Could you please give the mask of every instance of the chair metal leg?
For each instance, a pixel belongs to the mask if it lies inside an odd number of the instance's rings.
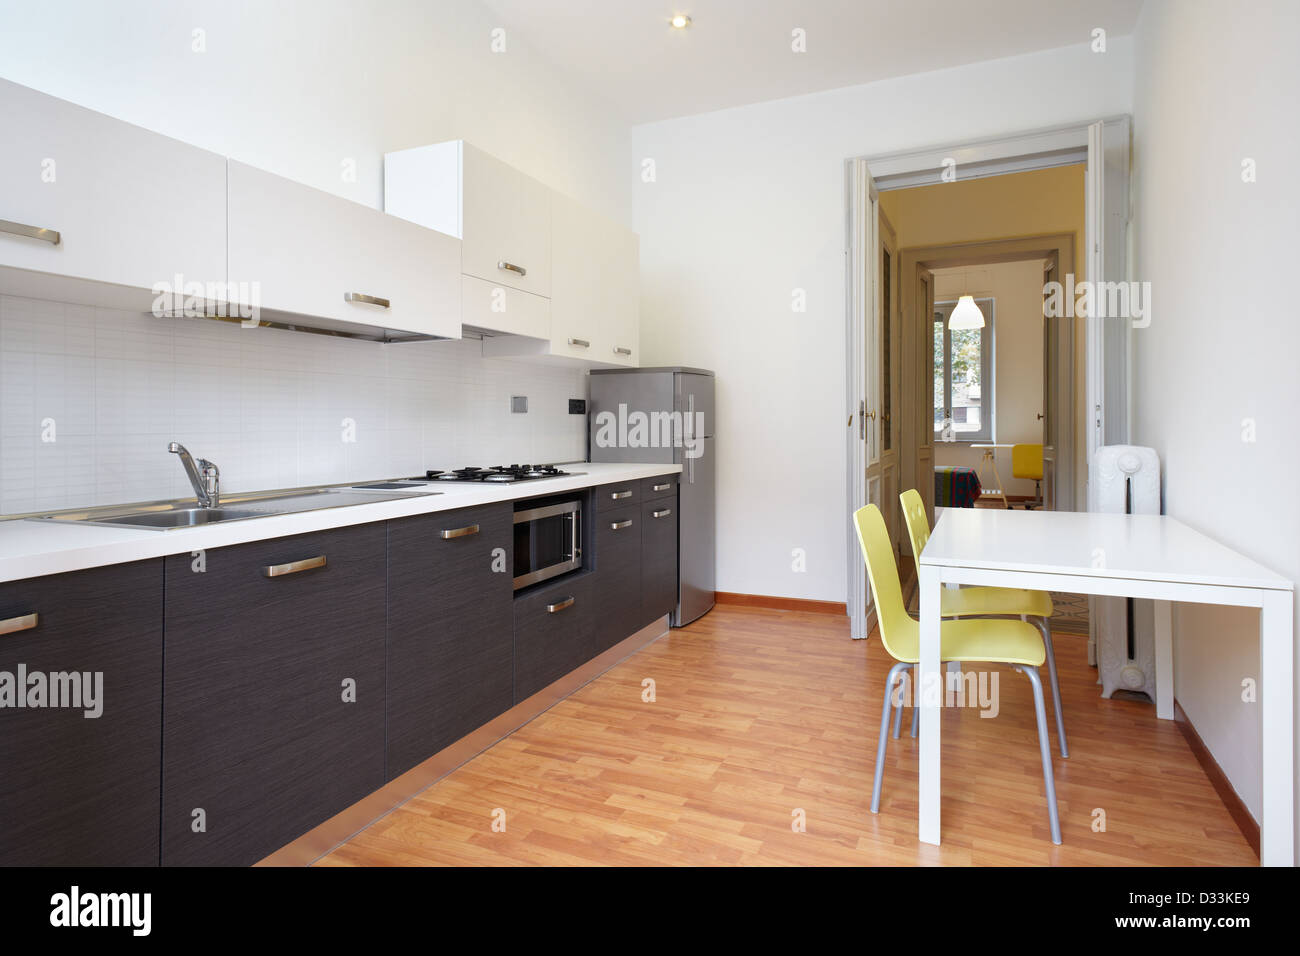
[[[894,709],[891,737],[898,740],[900,733],[901,718],[904,707],[904,694],[903,689],[901,686],[898,695],[898,699]],[[894,692],[891,686],[890,695],[892,700]],[[902,679],[905,683],[907,679],[905,674]]]
[[[1050,632],[1050,626],[1046,620],[1037,616],[1033,621],[1042,634],[1052,693],[1060,752],[1063,758],[1068,758],[1069,754],[1063,718],[1063,708],[1057,673],[1052,636]]]
[[[1040,747],[1040,754],[1043,770],[1052,842],[1057,846],[1062,843],[1053,772],[1049,734],[1047,726],[1043,690],[1037,668],[1024,665],[1016,665],[1017,669],[1026,674],[1030,681],[1034,698]]]
[[[900,672],[910,670],[912,665],[898,661],[888,672],[881,718],[871,803],[870,809],[873,814],[878,813],[882,786],[886,744],[889,732],[893,687]]]
[[[919,723],[919,708],[917,705],[917,694],[913,693],[911,732],[911,737],[915,739],[918,735]]]

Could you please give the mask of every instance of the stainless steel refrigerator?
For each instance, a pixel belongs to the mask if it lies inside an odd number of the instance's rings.
[[[592,462],[679,463],[684,467],[679,482],[678,521],[678,603],[672,618],[673,627],[686,625],[714,607],[716,574],[716,520],[714,372],[684,367],[653,368],[592,370],[590,375],[589,416],[589,457]],[[600,441],[600,428],[611,421],[636,423],[638,414],[651,424],[640,442],[634,427],[618,431],[620,439],[630,435],[633,440],[610,443],[608,430]],[[673,425],[674,441],[666,441],[662,423],[666,412]]]

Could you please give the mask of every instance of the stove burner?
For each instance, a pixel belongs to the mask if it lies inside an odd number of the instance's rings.
[[[508,483],[554,477],[560,477],[570,474],[553,465],[539,464],[516,464],[507,465],[498,465],[488,469],[477,467],[468,467],[455,469],[449,472],[429,470],[422,480],[462,482]]]

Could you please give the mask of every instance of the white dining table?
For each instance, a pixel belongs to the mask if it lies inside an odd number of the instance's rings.
[[[1155,601],[1157,693],[1157,716],[1173,717],[1172,601],[1259,608],[1260,674],[1227,676],[1223,679],[1257,678],[1257,705],[1262,707],[1262,779],[1261,864],[1294,866],[1294,583],[1169,516],[945,508],[919,558],[920,644],[917,684],[921,699],[919,737],[919,837],[924,843],[941,843],[940,709],[944,697],[939,624],[940,590],[946,585],[982,585],[1149,599]]]

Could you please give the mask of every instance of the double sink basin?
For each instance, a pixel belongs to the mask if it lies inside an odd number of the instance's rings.
[[[181,529],[219,523],[440,494],[429,490],[406,490],[419,486],[407,483],[388,482],[367,486],[330,487],[282,492],[229,496],[218,508],[204,508],[181,502],[164,502],[122,507],[109,507],[41,515],[36,519],[76,524],[161,530]],[[400,485],[404,490],[394,490],[394,485]]]

